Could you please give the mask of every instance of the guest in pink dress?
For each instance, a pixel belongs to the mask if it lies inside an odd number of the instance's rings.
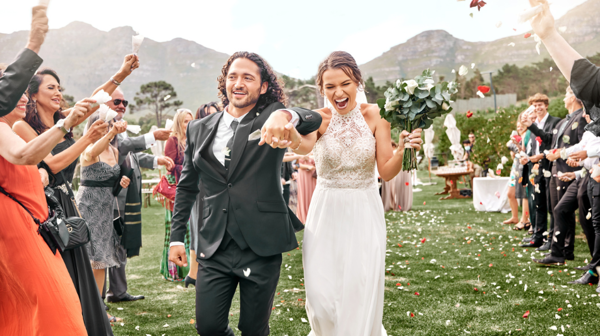
[[[298,201],[297,206],[297,217],[305,224],[313,193],[316,187],[315,162],[311,154],[299,160],[299,164],[297,190],[298,195],[297,197]]]
[[[389,181],[381,180],[382,185],[381,188],[381,195],[384,208],[384,211],[397,210],[396,205],[396,200],[395,202],[396,196],[396,181],[397,177],[396,177]],[[392,143],[392,147],[395,151],[398,146],[393,140]]]

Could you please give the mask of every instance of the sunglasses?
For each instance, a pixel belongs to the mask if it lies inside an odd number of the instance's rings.
[[[129,103],[127,100],[118,99],[114,99],[113,102],[114,105],[117,106],[118,106],[122,103],[124,107],[127,107]]]

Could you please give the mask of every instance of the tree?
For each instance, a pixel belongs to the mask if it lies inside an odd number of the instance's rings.
[[[164,81],[146,83],[140,87],[140,92],[136,93],[135,99],[135,105],[131,106],[132,113],[145,109],[148,109],[154,112],[158,127],[162,127],[163,118],[167,116],[171,111],[175,110],[181,106],[184,102],[174,99],[178,96],[172,85]]]

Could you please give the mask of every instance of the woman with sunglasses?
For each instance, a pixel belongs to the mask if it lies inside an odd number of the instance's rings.
[[[61,122],[64,117],[64,112],[61,108],[62,95],[59,76],[52,70],[44,70],[37,73],[30,82],[27,92],[29,99],[25,120],[15,123],[13,131],[28,143]],[[98,119],[90,128],[83,137],[75,142],[72,132],[68,131],[64,138],[44,160],[50,169],[50,184],[67,217],[81,217],[75,201],[71,185],[78,158],[87,147],[100,139],[107,126],[106,122]],[[96,284],[89,257],[84,246],[62,252],[61,254],[80,298],[83,316],[87,331],[89,336],[100,336],[113,335],[105,308]],[[139,67],[138,57],[134,55],[127,55],[119,71],[108,81],[99,88],[111,95],[121,82],[131,74],[133,70]],[[92,111],[91,104],[95,101],[85,99],[75,104]]]

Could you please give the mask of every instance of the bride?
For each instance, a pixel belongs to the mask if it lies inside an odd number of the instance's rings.
[[[379,106],[366,103],[361,73],[354,59],[349,53],[338,51],[333,53],[318,67],[317,84],[329,105],[319,111],[323,118],[323,123],[317,132],[302,138],[292,129],[290,137],[292,142],[301,144],[294,150],[300,154],[313,151],[319,176],[308,213],[304,235],[303,258],[305,274],[306,308],[312,330],[309,336],[385,336],[386,332],[382,325],[384,297],[386,234],[386,226],[382,202],[378,189],[375,168],[384,180],[389,181],[398,174],[402,167],[403,150],[399,150],[394,154],[392,149],[390,124],[380,117]],[[400,134],[400,144],[419,150],[422,142],[420,128],[411,133],[405,131]]]

